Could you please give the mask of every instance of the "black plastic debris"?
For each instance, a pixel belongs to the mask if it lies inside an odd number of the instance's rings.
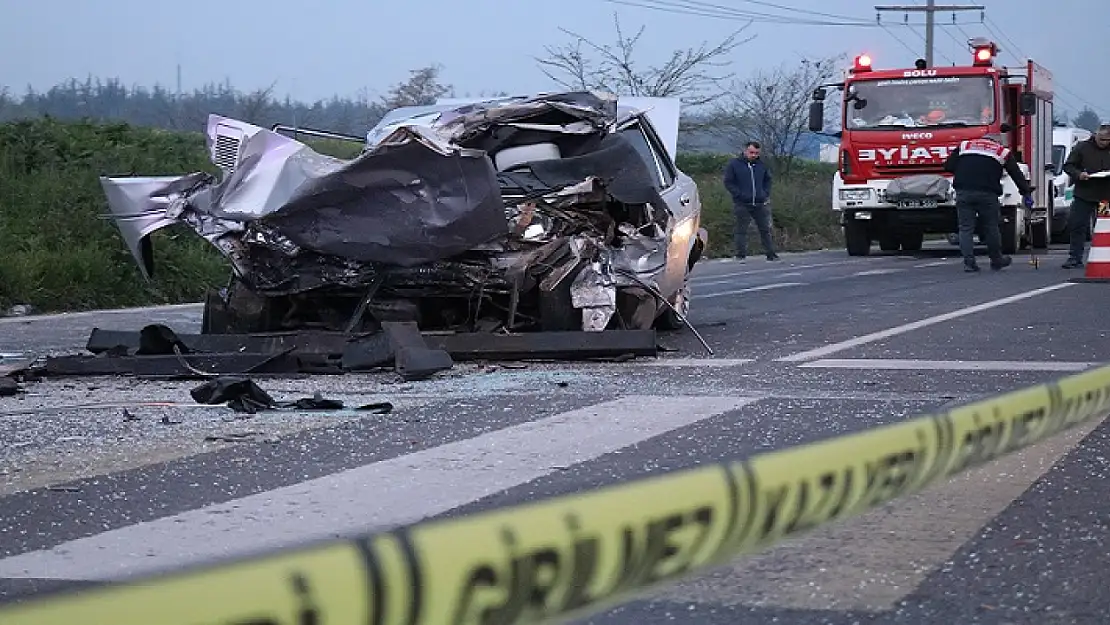
[[[0,397],[9,397],[14,396],[22,392],[22,389],[15,379],[8,377],[0,377]]]
[[[252,413],[273,408],[276,402],[273,398],[248,377],[230,376],[220,376],[192,389],[189,393],[197,403],[212,405],[226,403],[229,407],[238,412]]]
[[[278,402],[249,377],[241,376],[220,376],[191,389],[190,394],[197,403],[209,405],[225,404],[235,411],[251,414],[268,410],[291,409],[328,411],[345,409],[345,405],[342,401],[323,397],[318,391],[310,397],[306,397],[287,402]],[[356,407],[357,411],[385,414],[391,413],[394,407],[391,402],[377,402]]]
[[[438,372],[450,369],[454,366],[454,361],[448,352],[442,349],[430,348],[427,344],[416,323],[410,322],[382,322],[382,330],[388,338],[394,353],[395,371],[406,381],[427,379]]]
[[[150,355],[173,355],[178,351],[184,354],[190,353],[190,349],[177,335],[170,327],[160,324],[152,324],[141,328],[139,335],[139,345],[134,354],[139,356]]]

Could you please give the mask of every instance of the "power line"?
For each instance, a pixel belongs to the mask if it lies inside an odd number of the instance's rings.
[[[880,20],[882,12],[898,12],[913,13],[924,13],[926,18],[925,31],[925,42],[926,50],[925,59],[928,66],[933,66],[934,62],[935,24],[935,14],[941,11],[946,12],[950,11],[954,12],[976,10],[982,11],[986,8],[981,5],[937,5],[935,0],[926,0],[926,5],[875,5],[875,10],[880,13]]]
[[[813,15],[845,21],[859,22],[864,23],[865,21],[859,18],[837,14],[833,14],[793,7],[763,0],[737,0],[747,4],[765,6],[781,10]],[[732,11],[732,7],[729,7],[696,0],[686,0],[687,4],[718,8]]]
[[[991,18],[986,17],[984,23],[985,26],[993,36],[1002,40],[1012,47],[1018,53],[1010,52],[1011,56],[1020,63],[1024,63],[1029,58],[1025,54],[1005,33]],[[1063,84],[1058,81],[1054,81],[1055,88],[1069,94],[1085,107],[1097,112],[1100,110],[1100,107],[1087,100]]]
[[[661,0],[605,0],[607,3],[654,10],[674,14],[708,17],[731,21],[759,22],[798,25],[868,27],[874,25],[863,21],[835,21],[777,15],[752,11],[743,11],[706,3],[698,3]]]
[[[889,34],[892,38],[906,49],[912,55],[916,56],[918,53],[918,51],[914,49],[906,43],[902,38],[897,35],[886,26],[884,25],[880,25],[883,31]]]

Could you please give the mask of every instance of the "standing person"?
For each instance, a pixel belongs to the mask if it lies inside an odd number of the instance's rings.
[[[780,260],[774,249],[771,230],[771,212],[769,203],[772,183],[771,172],[760,159],[761,145],[756,141],[749,141],[745,146],[743,158],[732,158],[726,166],[724,176],[724,185],[732,197],[735,221],[734,240],[736,260],[744,260],[747,255],[747,241],[750,222],[754,220],[758,229],[767,260],[771,261]]]
[[[950,154],[944,165],[945,170],[953,174],[952,186],[956,191],[956,206],[959,229],[960,248],[966,272],[978,272],[979,268],[974,255],[973,239],[977,218],[981,224],[990,259],[991,270],[1000,270],[1010,265],[1013,259],[1001,253],[1001,204],[999,198],[1003,192],[1001,181],[1004,171],[1010,176],[1023,196],[1026,207],[1031,207],[1033,203],[1031,195],[1033,188],[1022,173],[1013,152],[1001,143],[1002,139],[1000,135],[988,135],[983,138],[963,141]]]
[[[1069,211],[1068,226],[1070,241],[1068,260],[1064,263],[1063,268],[1068,269],[1082,266],[1087,235],[1090,224],[1100,202],[1110,200],[1110,177],[1091,178],[1091,174],[1110,171],[1110,120],[1104,120],[1098,130],[1091,138],[1075,145],[1063,167],[1074,185],[1073,200]]]

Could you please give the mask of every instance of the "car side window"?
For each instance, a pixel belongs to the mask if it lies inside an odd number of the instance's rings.
[[[674,179],[665,163],[656,152],[651,142],[638,122],[621,129],[620,134],[634,146],[651,173],[657,189],[663,189],[668,187],[672,184]]]

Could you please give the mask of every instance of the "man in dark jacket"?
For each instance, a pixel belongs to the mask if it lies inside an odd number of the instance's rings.
[[[750,141],[745,145],[744,158],[733,158],[726,166],[724,174],[724,185],[732,197],[735,221],[734,240],[736,258],[742,260],[746,257],[748,232],[751,220],[755,221],[767,260],[779,260],[774,248],[771,230],[771,213],[769,204],[772,182],[770,171],[760,159],[761,145],[755,141]]]
[[[1087,235],[1091,220],[1100,202],[1110,200],[1110,177],[1092,177],[1093,174],[1110,172],[1110,119],[1101,124],[1096,134],[1089,139],[1075,145],[1063,167],[1074,185],[1074,194],[1068,217],[1068,228],[1070,240],[1069,257],[1063,267],[1068,269],[1082,266]]]
[[[989,135],[984,138],[964,141],[951,152],[944,166],[945,170],[954,174],[952,185],[956,192],[956,206],[959,229],[959,241],[965,272],[979,272],[974,254],[973,239],[977,218],[981,222],[992,270],[1000,270],[1010,265],[1013,259],[1001,253],[1001,235],[1000,231],[1001,205],[999,198],[1003,192],[1001,181],[1004,172],[1010,176],[1023,196],[1027,208],[1032,206],[1032,187],[1021,171],[1013,152],[1002,144],[1000,135]]]

